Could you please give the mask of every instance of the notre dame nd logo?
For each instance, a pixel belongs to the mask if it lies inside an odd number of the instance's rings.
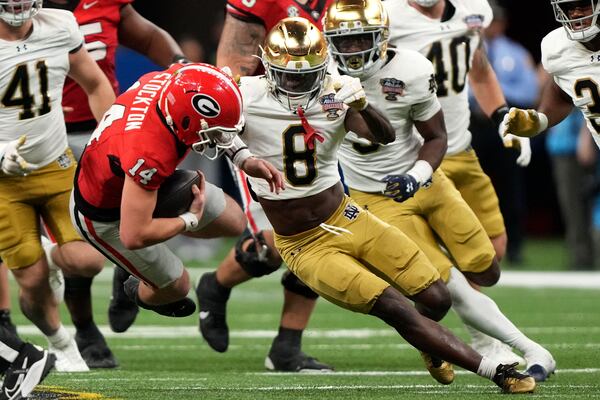
[[[335,93],[330,93],[323,96],[319,99],[319,102],[322,106],[323,111],[327,112],[327,120],[334,120],[340,117],[338,111],[343,111],[344,107],[343,102],[335,100]]]
[[[404,82],[400,80],[393,78],[384,78],[379,81],[382,86],[382,92],[386,95],[385,99],[389,101],[396,101],[398,96],[403,97],[406,86]]]

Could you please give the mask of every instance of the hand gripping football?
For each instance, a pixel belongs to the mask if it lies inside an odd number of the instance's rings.
[[[188,211],[193,200],[192,185],[200,185],[200,176],[197,171],[183,170],[178,169],[163,182],[158,191],[158,195],[153,217],[158,218],[174,218]]]

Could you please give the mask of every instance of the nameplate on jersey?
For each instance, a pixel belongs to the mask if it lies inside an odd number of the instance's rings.
[[[467,26],[468,30],[478,31],[482,29],[483,28],[484,16],[480,14],[472,14],[472,15],[465,16],[464,21]]]
[[[382,87],[382,92],[386,95],[385,99],[389,101],[396,101],[398,96],[403,97],[406,86],[404,82],[400,80],[393,78],[384,78],[379,81]]]
[[[323,111],[327,113],[327,120],[334,120],[340,117],[340,113],[338,112],[343,112],[344,108],[344,103],[340,101],[335,100],[335,93],[330,93],[320,97],[319,102],[322,106]]]

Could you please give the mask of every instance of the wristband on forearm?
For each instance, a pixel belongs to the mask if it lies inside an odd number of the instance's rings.
[[[190,232],[196,231],[197,230],[199,225],[199,221],[197,217],[194,213],[190,212],[185,213],[178,216],[180,218],[184,221],[185,225],[185,231]]]
[[[490,118],[493,122],[495,127],[499,127],[503,120],[505,115],[509,113],[509,107],[505,104],[496,109],[491,115]]]
[[[175,54],[172,59],[172,63],[174,64],[176,63],[183,64],[187,64],[192,62],[183,55],[179,54]]]
[[[242,139],[236,136],[233,142],[232,146],[226,149],[226,154],[237,167],[240,169],[244,161],[253,156],[253,155],[242,140]]]
[[[431,165],[427,161],[423,160],[417,160],[411,169],[406,173],[412,176],[416,179],[419,184],[423,184],[431,178],[433,173],[433,169]]]

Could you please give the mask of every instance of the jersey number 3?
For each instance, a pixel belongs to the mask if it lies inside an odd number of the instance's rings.
[[[20,120],[30,119],[36,116],[33,108],[35,103],[33,95],[30,88],[30,78],[28,70],[28,65],[26,63],[17,65],[13,76],[2,97],[1,102],[4,107],[21,107],[22,109],[19,115]],[[50,110],[50,99],[48,93],[48,69],[45,60],[40,60],[35,63],[35,67],[38,73],[39,83],[39,88],[41,96],[41,103],[38,109],[38,115],[42,115],[47,114]]]
[[[316,165],[316,158],[315,149],[309,150],[304,143],[304,137],[305,133],[302,125],[291,125],[283,134],[283,160],[285,177],[287,181],[296,186],[308,185],[312,183],[317,176]],[[297,142],[302,142],[303,148],[299,152],[296,148]],[[304,170],[300,175],[297,166],[298,168]]]

